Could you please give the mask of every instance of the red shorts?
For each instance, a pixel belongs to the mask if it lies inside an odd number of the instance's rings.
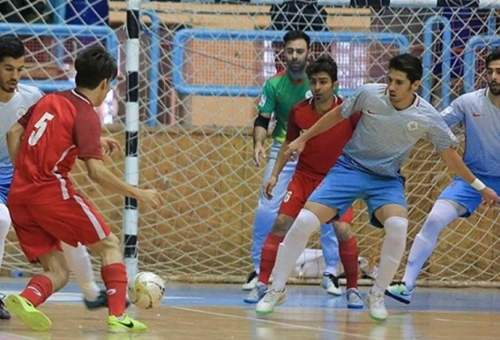
[[[296,171],[291,181],[288,186],[287,191],[280,207],[279,213],[291,217],[295,219],[300,211],[304,206],[309,196],[322,181],[324,177],[310,175],[300,171]],[[351,223],[353,219],[353,210],[351,206],[338,220],[342,222]]]
[[[85,199],[77,195],[72,195],[69,199],[65,200],[61,199],[56,199],[53,203],[41,205],[25,204],[13,204],[9,206],[9,209],[15,230],[20,244],[23,251],[30,262],[36,261],[39,256],[47,254],[54,250],[60,250],[60,240],[72,246],[76,246],[80,243],[86,245],[93,244],[109,235],[110,231],[103,218],[97,211],[94,206]]]

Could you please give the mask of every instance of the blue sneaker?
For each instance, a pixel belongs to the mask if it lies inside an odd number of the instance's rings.
[[[398,301],[406,304],[410,304],[412,296],[413,292],[414,294],[415,289],[414,287],[410,289],[407,287],[405,282],[396,282],[392,284],[385,290],[385,295],[386,295]]]
[[[248,295],[244,298],[244,302],[247,303],[251,304],[258,303],[266,293],[267,289],[267,285],[264,284],[260,282],[257,282],[256,287],[249,292]]]
[[[364,307],[364,303],[359,292],[357,288],[350,288],[346,290],[347,307],[350,309],[361,309]]]

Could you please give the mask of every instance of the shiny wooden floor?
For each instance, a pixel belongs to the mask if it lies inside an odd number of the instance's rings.
[[[29,332],[18,320],[0,321],[0,339],[211,339],[398,339],[500,339],[500,295],[497,289],[419,289],[410,307],[385,299],[391,316],[384,322],[376,322],[369,318],[366,310],[356,311],[346,309],[343,297],[329,297],[317,286],[292,286],[289,290],[289,300],[272,314],[265,317],[258,317],[254,311],[254,306],[241,303],[244,293],[235,285],[195,285],[169,284],[166,298],[162,307],[152,310],[139,310],[131,307],[130,313],[148,325],[150,329],[146,334],[129,336],[107,334],[105,325],[106,310],[87,311],[80,302],[76,287],[72,286],[63,292],[56,295],[41,308],[53,320],[53,328],[49,333]],[[20,284],[10,285],[6,289],[12,291]]]

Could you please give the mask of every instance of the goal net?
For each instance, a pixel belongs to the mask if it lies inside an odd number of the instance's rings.
[[[429,7],[403,6],[386,7],[378,6],[357,8],[349,6],[349,1],[292,2],[252,1],[165,2],[143,1],[141,7],[140,65],[139,80],[140,134],[139,148],[140,186],[161,189],[167,204],[156,210],[140,206],[138,241],[139,270],[152,271],[171,279],[190,281],[241,281],[252,268],[250,258],[251,230],[262,173],[252,162],[252,128],[257,99],[264,80],[284,68],[281,54],[283,29],[297,27],[312,31],[312,58],[327,52],[337,61],[339,69],[339,92],[346,97],[358,86],[367,82],[383,82],[388,60],[397,53],[408,51],[422,58],[425,71],[421,95],[441,110],[459,95],[485,85],[484,57],[493,46],[500,45],[498,15],[494,2],[486,2],[482,8],[476,8],[478,1],[449,1],[450,7]],[[119,59],[120,76],[116,85],[102,106],[98,108],[106,134],[125,142],[126,57],[124,46],[127,39],[125,1],[35,1],[11,0],[0,3],[0,34],[16,33],[23,38],[27,49],[27,70],[24,82],[38,86],[46,92],[66,89],[72,86],[74,74],[72,63],[77,52],[89,44],[102,44]],[[473,216],[450,225],[441,235],[439,244],[420,277],[423,284],[500,286],[500,221],[498,208],[481,208]],[[410,223],[407,251],[439,193],[451,179],[435,151],[427,142],[418,144],[403,170],[406,180]],[[115,233],[122,235],[123,199],[91,183],[80,164],[72,174],[74,181],[102,212]],[[357,202],[354,229],[358,236],[361,255],[377,263],[383,231],[370,226],[364,203]],[[19,248],[12,229],[7,240],[3,270],[19,270],[30,273],[37,269],[27,264]],[[114,173],[123,176],[124,155],[115,155],[106,162]],[[317,236],[311,240],[310,248],[319,248]],[[422,1],[422,6],[434,1]]]

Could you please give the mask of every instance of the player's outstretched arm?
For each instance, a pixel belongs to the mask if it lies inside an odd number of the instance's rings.
[[[459,154],[452,148],[448,148],[441,151],[441,156],[443,160],[451,171],[455,173],[466,181],[474,188],[480,192],[483,199],[483,202],[491,206],[496,204],[500,202],[500,198],[495,191],[488,187],[477,178],[471,171],[463,161]]]
[[[22,125],[18,123],[15,123],[8,132],[6,137],[9,155],[12,163],[14,163],[16,157],[21,143],[22,136],[24,132],[24,129]]]
[[[286,155],[287,157],[293,154],[302,152],[304,148],[307,141],[312,138],[316,136],[329,129],[344,119],[344,118],[341,114],[342,105],[339,105],[330,111],[326,113],[310,128],[298,138],[291,142],[288,147],[286,151]]]
[[[280,149],[270,177],[266,183],[264,187],[264,193],[267,199],[272,199],[272,191],[276,184],[279,176],[288,159],[285,153],[287,149],[289,143],[286,141],[284,141]]]
[[[161,207],[163,203],[162,196],[157,190],[151,189],[140,189],[126,183],[115,175],[105,167],[103,160],[93,159],[85,159],[88,174],[91,179],[105,188],[124,196],[134,197],[141,202],[150,205],[156,209]]]

